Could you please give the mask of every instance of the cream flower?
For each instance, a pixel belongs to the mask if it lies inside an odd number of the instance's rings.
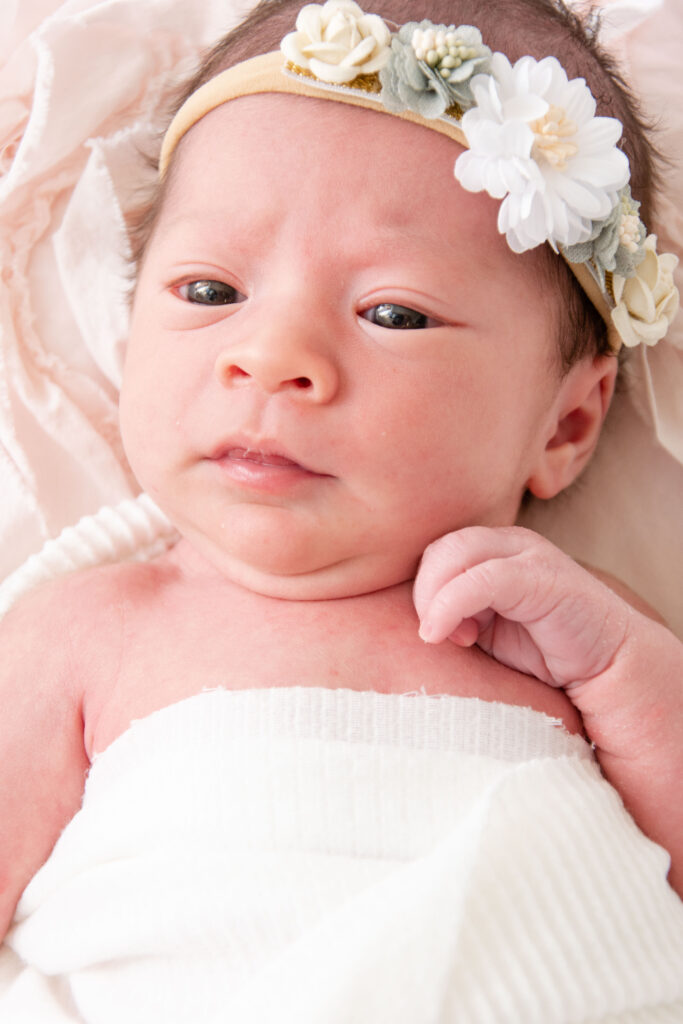
[[[614,273],[612,284],[616,306],[610,315],[626,347],[633,347],[641,343],[653,345],[665,336],[679,306],[679,293],[674,283],[673,274],[679,259],[672,254],[666,253],[658,255],[656,251],[656,235],[649,235],[644,242],[645,257],[632,276],[627,279]]]
[[[621,135],[621,123],[615,119],[595,116],[595,102],[583,79],[570,80],[556,58],[523,57],[512,66],[504,55],[496,52],[491,59],[491,75],[476,75],[470,82],[476,105],[463,116],[462,127],[470,147],[456,162],[455,175],[463,187],[471,191],[485,191],[502,201],[497,224],[513,250],[520,253],[548,241],[555,247],[572,245],[589,239],[595,221],[606,220],[615,206],[619,191],[629,180],[628,159],[616,145]]]
[[[379,15],[367,14],[352,0],[328,0],[325,4],[308,4],[301,8],[296,21],[296,30],[282,38],[281,49],[288,61],[310,72],[321,81],[334,84],[346,84],[361,74],[369,74],[380,70],[389,58],[391,32]]]

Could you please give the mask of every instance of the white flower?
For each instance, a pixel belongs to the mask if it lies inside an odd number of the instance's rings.
[[[335,84],[349,83],[359,75],[379,71],[389,58],[391,32],[379,15],[367,14],[352,0],[328,0],[325,4],[308,4],[301,8],[296,21],[296,30],[282,38],[281,49],[288,61],[310,72],[319,80]]]
[[[673,273],[678,263],[677,257],[668,253],[658,255],[656,251],[656,235],[649,235],[644,243],[645,257],[636,270],[634,275],[626,279],[617,274],[613,275],[612,285],[616,306],[610,315],[626,347],[633,347],[641,343],[653,345],[664,337],[678,309],[679,303],[679,293],[674,283]]]
[[[462,186],[470,191],[485,191],[502,201],[497,225],[514,251],[522,252],[548,241],[555,247],[572,245],[589,239],[595,221],[607,219],[617,202],[618,192],[629,180],[628,159],[617,146],[622,130],[619,120],[595,116],[595,102],[583,78],[570,80],[554,56],[537,61],[526,55],[512,66],[504,55],[496,52],[491,59],[491,75],[476,75],[470,82],[476,105],[463,116],[462,126],[470,148],[457,159],[455,173]]]

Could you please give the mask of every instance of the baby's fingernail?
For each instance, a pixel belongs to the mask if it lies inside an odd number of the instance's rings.
[[[432,625],[427,619],[420,623],[419,631],[419,635],[422,640],[427,643],[431,643],[435,634],[435,631]]]

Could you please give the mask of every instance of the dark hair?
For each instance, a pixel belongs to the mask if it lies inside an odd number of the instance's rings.
[[[548,55],[558,55],[569,78],[584,77],[596,101],[598,115],[618,118],[624,127],[620,144],[630,161],[632,195],[640,201],[642,222],[650,223],[658,184],[657,155],[651,138],[652,128],[645,121],[638,102],[625,83],[615,63],[598,43],[599,17],[581,18],[565,6],[562,0],[377,0],[372,10],[395,25],[426,17],[438,24],[476,24],[489,48],[503,52],[513,62],[527,54],[539,59]],[[172,100],[169,120],[190,94],[221,71],[259,53],[277,49],[284,34],[291,31],[302,0],[261,0],[245,20],[216,44],[203,58],[195,74],[179,86]],[[558,306],[558,346],[564,372],[585,355],[598,355],[610,352],[604,322],[575,279],[567,264],[546,245],[542,249],[541,265],[550,289],[562,299]],[[173,162],[168,175],[130,221],[134,269],[140,266],[172,176]]]

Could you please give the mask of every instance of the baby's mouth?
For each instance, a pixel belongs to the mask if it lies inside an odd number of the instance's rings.
[[[303,470],[306,468],[283,455],[258,449],[235,447],[227,450],[223,453],[222,457],[231,461],[244,461],[258,464],[259,465],[275,467],[289,467]]]
[[[274,479],[299,479],[303,476],[312,477],[323,477],[328,475],[299,462],[278,445],[264,441],[260,443],[252,444],[241,438],[235,438],[217,447],[210,456],[211,460],[220,464],[226,468],[240,474],[240,479],[253,479],[255,474],[272,474]]]
[[[262,489],[288,487],[300,484],[305,480],[327,478],[328,474],[296,461],[296,452],[290,451],[276,440],[267,438],[251,438],[243,436],[233,436],[218,444],[209,455],[210,461],[222,467],[229,477],[238,483]]]

